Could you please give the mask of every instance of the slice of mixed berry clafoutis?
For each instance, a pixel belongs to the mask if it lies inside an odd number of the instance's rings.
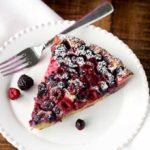
[[[79,110],[84,109],[94,104],[99,101],[104,97],[118,90],[130,77],[133,73],[117,58],[113,56],[107,51],[94,44],[88,45],[83,41],[75,37],[64,35],[59,35],[54,38],[53,44],[50,48],[52,55],[50,59],[49,65],[46,72],[43,80],[38,86],[38,92],[35,98],[35,103],[34,108],[32,114],[32,118],[29,122],[32,128],[42,129],[50,125],[60,121],[65,117]]]

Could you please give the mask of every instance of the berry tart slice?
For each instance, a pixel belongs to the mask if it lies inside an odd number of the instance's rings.
[[[110,53],[94,44],[90,45],[85,44],[85,42],[75,37],[63,35],[58,35],[60,36],[56,36],[53,42],[53,46],[51,48],[52,56],[48,67],[43,80],[38,86],[38,90],[37,97],[35,97],[35,102],[34,109],[32,113],[32,118],[29,122],[31,127],[39,129],[42,129],[54,123],[61,121],[65,117],[71,114],[94,104],[99,101],[104,97],[118,90],[129,78],[133,73],[127,69],[119,59],[111,55]]]

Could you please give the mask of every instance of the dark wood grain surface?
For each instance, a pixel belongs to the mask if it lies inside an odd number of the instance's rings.
[[[149,84],[150,82],[150,29],[150,1],[148,0],[111,0],[112,3],[115,9],[114,13],[111,15],[96,23],[95,24],[95,25],[107,30],[118,36],[121,39],[131,48],[140,60],[143,65],[147,76]],[[62,18],[70,20],[77,20],[96,6],[102,2],[102,0],[71,0],[73,1],[67,0],[44,0],[45,4],[46,3],[59,14]],[[15,148],[10,144],[0,135],[0,150],[16,150],[16,148]]]

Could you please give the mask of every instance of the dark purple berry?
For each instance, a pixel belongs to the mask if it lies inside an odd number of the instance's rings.
[[[33,116],[33,120],[35,124],[37,124],[41,122],[42,116],[40,113],[39,115],[37,114]]]
[[[41,108],[46,111],[52,110],[55,105],[55,102],[50,100],[51,101],[45,101],[41,104]]]
[[[113,73],[116,78],[119,74],[123,74],[122,73],[124,69],[125,68],[121,66],[117,68],[116,68]]]
[[[64,44],[60,44],[59,47],[58,45],[55,51],[55,56],[57,57],[62,56],[60,57],[65,57],[67,50],[67,49]]]
[[[60,79],[58,78],[53,74],[49,76],[48,79],[51,87],[53,87],[57,85]]]
[[[67,82],[62,82],[62,81],[58,83],[57,86],[62,89],[63,88],[67,88],[68,84]]]
[[[75,96],[77,97],[77,101],[78,101],[82,102],[85,98],[86,100],[86,96],[84,92],[80,92]]]
[[[75,124],[76,128],[79,130],[80,130],[84,129],[85,125],[85,121],[81,119],[77,119],[76,123]]]
[[[52,121],[56,120],[56,114],[54,112],[50,112],[47,116],[48,121]]]
[[[85,60],[83,56],[78,56],[76,59],[76,63],[80,65],[83,65],[85,62]]]
[[[21,76],[20,77],[18,81],[18,87],[22,90],[28,90],[29,89],[33,86],[34,82],[32,78],[24,74]]]
[[[106,93],[109,87],[108,84],[104,81],[101,81],[99,87],[100,93],[101,91],[104,95],[105,91]]]
[[[43,82],[41,82],[38,86],[38,96],[40,96],[40,97],[46,94],[47,92],[47,88],[45,83]]]
[[[70,45],[67,40],[64,40],[63,43],[68,50],[71,48]]]
[[[61,113],[60,112],[60,108],[58,107],[56,107],[52,110],[57,114]]]

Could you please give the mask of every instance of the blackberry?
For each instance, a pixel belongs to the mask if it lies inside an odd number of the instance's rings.
[[[21,75],[17,83],[18,83],[18,87],[22,90],[27,90],[31,88],[33,86],[34,82],[32,78],[24,74],[22,75]]]
[[[38,96],[40,96],[40,97],[46,94],[47,92],[47,88],[45,83],[43,82],[41,82],[38,86]]]
[[[80,130],[84,129],[85,125],[85,121],[81,119],[77,119],[76,123],[75,124],[76,128],[79,130]]]

